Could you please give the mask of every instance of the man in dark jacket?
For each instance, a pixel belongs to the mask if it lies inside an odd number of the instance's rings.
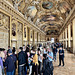
[[[53,60],[56,61],[57,49],[54,45],[53,52]]]
[[[5,59],[4,64],[6,68],[6,74],[9,75],[14,75],[15,69],[15,64],[14,64],[16,61],[16,57],[12,55],[12,51],[10,49],[8,52],[8,56],[6,60]]]
[[[18,75],[22,75],[20,74],[25,75],[24,67],[26,62],[26,61],[25,57],[26,59],[25,54],[22,47],[19,48],[18,59]]]
[[[62,47],[60,47],[59,52],[59,66],[61,66],[61,60],[62,62],[64,67],[64,49],[63,51]]]
[[[25,58],[26,62],[25,67],[25,75],[27,75],[27,71],[28,65],[28,58],[27,51],[30,51],[26,49],[25,45],[23,45],[23,50],[25,54]]]

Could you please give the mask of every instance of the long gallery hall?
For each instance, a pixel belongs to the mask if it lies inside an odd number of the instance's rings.
[[[0,0],[0,75],[75,75],[75,0]]]

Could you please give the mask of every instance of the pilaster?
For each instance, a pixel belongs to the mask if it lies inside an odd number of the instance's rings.
[[[66,49],[67,47],[67,27],[65,30],[65,34],[66,42]]]
[[[69,32],[71,32],[70,27],[70,23],[68,26],[68,47],[70,48],[71,47],[70,40],[71,33]]]
[[[75,53],[75,17],[73,20],[73,53]]]

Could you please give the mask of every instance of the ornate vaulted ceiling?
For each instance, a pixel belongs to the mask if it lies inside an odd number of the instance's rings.
[[[73,7],[75,2],[73,1],[75,0],[13,0],[18,7],[18,9],[25,17],[26,18],[30,21],[32,22],[42,30],[45,32],[46,32],[47,35],[59,35],[59,32],[62,26],[70,11]]]

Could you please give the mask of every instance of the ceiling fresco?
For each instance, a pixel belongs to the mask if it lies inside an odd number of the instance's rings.
[[[44,15],[40,21],[45,21],[43,22],[50,21],[55,21],[56,19],[56,15]]]
[[[58,35],[58,31],[56,30],[49,30],[45,33],[48,35],[53,35],[51,34]]]
[[[43,2],[42,7],[45,9],[51,9],[53,7],[53,3],[51,2]]]
[[[67,16],[70,12],[70,9],[71,11],[74,5],[75,1],[75,0],[17,0],[17,4],[18,2],[18,9],[25,17],[26,18],[35,25],[39,27],[39,28],[45,32],[47,33],[45,34],[52,35],[54,34],[55,35],[59,34],[59,32],[64,23],[64,22],[67,17]],[[15,1],[16,1],[16,0],[13,0]]]
[[[69,6],[67,2],[59,2],[58,4],[59,6],[59,10],[62,12],[60,13],[64,13],[69,10],[70,7]]]
[[[30,17],[34,17],[36,15],[37,11],[37,10],[35,6],[31,6],[27,8],[28,14]]]

